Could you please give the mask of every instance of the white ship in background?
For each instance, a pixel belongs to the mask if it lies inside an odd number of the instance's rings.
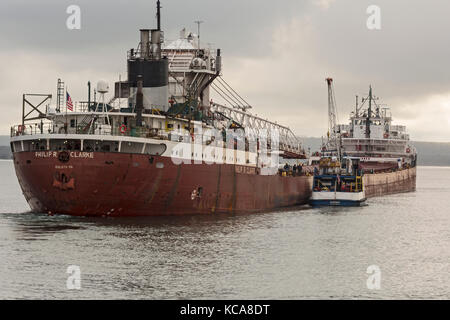
[[[379,104],[377,98],[373,96],[371,87],[370,87],[368,96],[361,99],[361,105],[359,105],[358,96],[356,99],[355,111],[350,113],[350,124],[336,124],[331,119],[328,142],[322,149],[325,154],[329,153],[337,154],[338,149],[335,145],[340,144],[340,156],[345,157],[352,157],[360,159],[361,163],[361,168],[373,172],[410,167],[415,167],[417,163],[417,155],[416,148],[411,144],[409,135],[406,130],[406,126],[402,125],[392,125],[393,120],[389,107]],[[332,79],[327,79],[331,93],[331,99],[334,99],[334,91],[332,88]],[[337,111],[329,110],[332,115]]]
[[[371,86],[368,96],[363,98],[360,106],[357,96],[355,110],[350,114],[350,124],[337,124],[337,110],[334,93],[333,79],[327,77],[328,91],[328,107],[329,129],[327,139],[320,152],[310,159],[311,163],[320,163],[326,169],[325,160],[336,159],[336,164],[339,164],[339,170],[330,175],[327,171],[316,172],[314,181],[312,201],[318,204],[327,204],[334,200],[340,200],[353,204],[363,202],[366,197],[377,196],[392,193],[414,191],[416,186],[416,175],[417,153],[406,132],[406,126],[392,125],[392,117],[388,108],[381,105],[373,95]],[[350,196],[356,195],[355,191],[359,192],[358,199],[346,199]],[[346,196],[341,199],[336,199],[337,193]]]

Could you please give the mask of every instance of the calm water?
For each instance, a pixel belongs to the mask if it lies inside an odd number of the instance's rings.
[[[366,207],[349,209],[297,209],[288,211],[250,215],[200,217],[129,219],[95,219],[54,216],[26,213],[29,209],[22,196],[10,161],[0,161],[0,298],[21,298],[156,299],[204,299],[208,298],[227,299],[376,298],[450,298],[450,168],[421,167],[418,171],[418,192],[371,199]],[[81,270],[81,290],[68,290],[66,285],[68,265],[78,265]],[[366,267],[376,264],[381,270],[381,290],[368,290]]]

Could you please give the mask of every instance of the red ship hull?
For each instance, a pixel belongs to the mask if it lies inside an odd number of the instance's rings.
[[[393,172],[386,172],[371,174],[364,174],[364,181],[365,193],[367,198],[391,194],[406,192],[411,192],[416,190],[416,167],[395,171]]]
[[[278,175],[266,176],[257,174],[254,168],[235,165],[219,164],[187,164],[175,165],[171,158],[138,154],[109,153],[97,152],[87,155],[74,153],[63,163],[56,152],[41,153],[37,152],[19,152],[14,154],[14,163],[19,182],[25,197],[34,212],[40,212],[81,216],[146,216],[225,213],[243,213],[260,212],[283,207],[306,204],[311,194],[312,176],[283,177]]]

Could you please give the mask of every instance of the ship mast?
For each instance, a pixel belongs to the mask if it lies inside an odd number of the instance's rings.
[[[370,128],[370,121],[372,110],[372,98],[373,100],[372,92],[372,88],[370,85],[369,94],[369,104],[366,121],[366,138],[369,139],[370,139],[370,133],[371,135]]]

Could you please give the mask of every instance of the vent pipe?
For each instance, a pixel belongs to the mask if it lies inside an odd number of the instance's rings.
[[[160,60],[161,58],[161,51],[162,35],[162,31],[158,30],[151,30],[151,50],[152,58],[156,60]]]
[[[220,75],[221,71],[222,64],[221,49],[217,49],[216,64],[216,74],[219,75]]]
[[[137,81],[137,85],[136,104],[135,108],[136,110],[136,126],[138,127],[142,127],[142,121],[143,103],[143,83],[142,76],[138,75]]]
[[[149,57],[149,53],[150,43],[149,44],[150,36],[150,30],[148,29],[141,29],[140,31],[141,41],[140,46],[141,44],[141,57],[142,59],[146,59]]]

